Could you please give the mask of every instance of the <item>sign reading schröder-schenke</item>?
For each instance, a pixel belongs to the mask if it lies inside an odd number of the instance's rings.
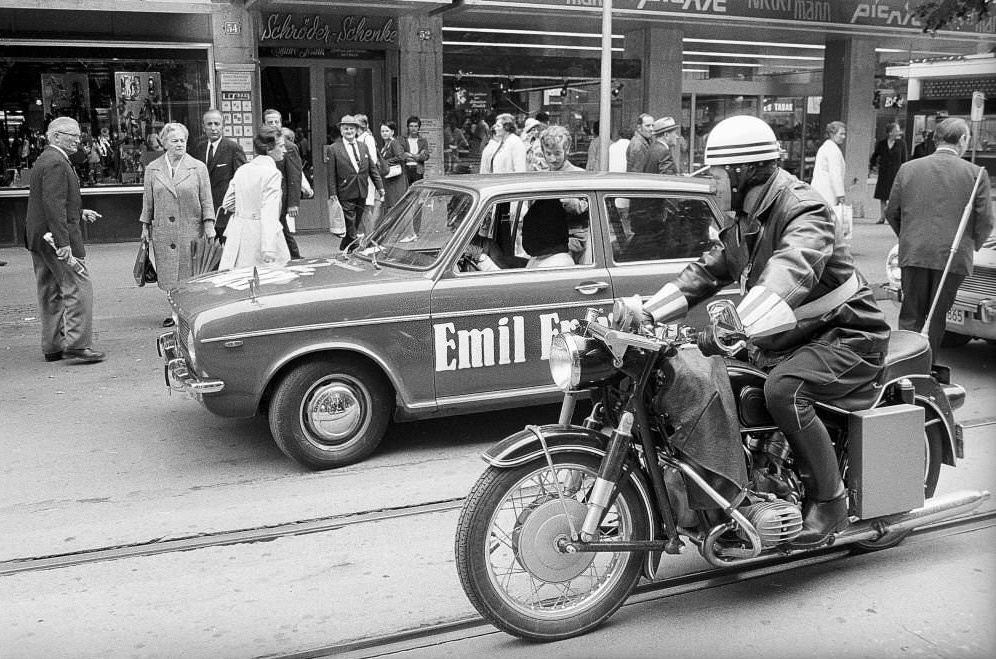
[[[613,10],[641,11],[650,14],[678,13],[688,15],[770,20],[779,21],[904,28],[922,30],[922,26],[915,16],[915,9],[921,3],[915,0],[874,0],[866,2],[855,0],[613,0]],[[602,0],[465,0],[468,5],[483,5],[522,4],[574,9],[602,7]],[[991,33],[994,29],[994,21],[990,20],[968,28],[964,31]]]
[[[398,34],[397,23],[395,17],[353,15],[343,16],[334,16],[315,14],[272,13],[264,14],[259,39],[260,45],[319,46],[327,48],[354,48],[360,46],[368,49],[380,47],[385,48],[398,47]]]

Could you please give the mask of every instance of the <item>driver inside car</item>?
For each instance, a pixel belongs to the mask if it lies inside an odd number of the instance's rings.
[[[764,392],[768,410],[789,442],[805,488],[802,532],[790,544],[796,548],[817,547],[849,524],[846,493],[829,433],[815,412],[813,402],[867,396],[868,405],[875,399],[873,383],[880,373],[891,331],[864,278],[858,273],[847,245],[835,243],[833,213],[821,196],[810,187],[779,167],[779,146],[771,127],[754,116],[733,116],[718,123],[706,139],[705,162],[719,186],[718,195],[728,219],[720,233],[720,242],[658,291],[644,305],[645,319],[668,323],[684,316],[689,308],[709,298],[722,287],[739,280],[743,297],[737,308],[747,336],[751,362],[769,373]]]

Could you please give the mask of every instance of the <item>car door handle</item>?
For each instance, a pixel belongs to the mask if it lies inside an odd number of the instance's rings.
[[[577,285],[574,290],[586,295],[592,295],[609,287],[608,283],[601,281],[596,281],[592,282],[588,282]]]

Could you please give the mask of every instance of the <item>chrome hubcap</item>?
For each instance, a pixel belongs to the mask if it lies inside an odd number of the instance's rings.
[[[513,542],[518,560],[524,568],[536,578],[549,583],[559,583],[576,578],[589,568],[595,557],[595,553],[562,553],[558,547],[558,540],[570,538],[570,527],[564,513],[565,504],[576,528],[581,529],[587,510],[585,505],[573,499],[564,500],[552,499],[527,512],[524,522],[518,527],[513,535]]]
[[[302,412],[306,427],[313,439],[322,444],[339,445],[353,438],[364,423],[364,401],[361,392],[347,382],[336,380],[317,382],[304,398]]]

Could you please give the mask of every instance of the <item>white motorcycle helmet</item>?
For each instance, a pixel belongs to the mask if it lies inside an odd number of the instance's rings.
[[[742,115],[727,118],[718,123],[710,133],[706,142],[704,162],[707,166],[763,162],[781,158],[777,138],[769,125],[757,117]]]

